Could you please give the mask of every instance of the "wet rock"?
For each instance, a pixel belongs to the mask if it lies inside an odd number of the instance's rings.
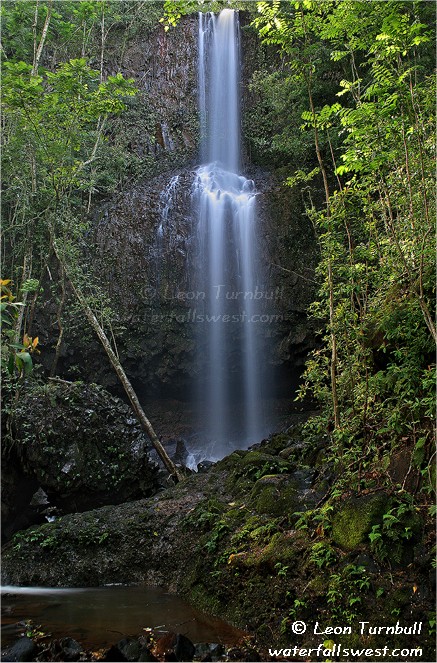
[[[138,639],[130,638],[126,638],[119,641],[116,646],[117,650],[121,653],[122,659],[120,660],[129,661],[156,661],[156,659],[149,650],[147,646]]]
[[[7,662],[32,661],[37,651],[37,647],[29,637],[22,637],[16,643],[6,650],[2,651],[1,660]]]
[[[214,461],[204,460],[197,465],[197,472],[200,473],[205,473],[214,465]]]
[[[176,439],[164,440],[162,436],[161,436],[160,440],[169,457],[182,472],[188,475],[193,471],[187,467],[187,462],[189,457],[189,453],[183,439]],[[150,459],[160,468],[159,475],[159,482],[161,487],[168,487],[168,473],[162,460],[154,448],[152,449],[149,455]]]
[[[192,642],[185,636],[181,634],[169,633],[158,640],[152,652],[160,659],[166,661],[192,661],[195,652],[195,648]]]
[[[150,444],[127,405],[98,386],[60,381],[43,385],[29,381],[14,411],[14,441],[22,472],[31,481],[37,481],[40,486],[30,499],[30,507],[40,509],[46,507],[49,500],[52,506],[50,514],[54,514],[53,507],[59,507],[63,512],[80,511],[109,503],[117,503],[153,494],[156,488],[156,466],[149,458]]]
[[[73,639],[68,637],[58,639],[51,641],[49,647],[44,649],[40,656],[38,656],[38,660],[51,661],[55,662],[58,661],[65,661],[70,662],[83,660],[82,655],[84,652],[83,648],[80,643]]]
[[[34,493],[30,502],[31,507],[32,506],[46,506],[50,505],[48,500],[47,495],[41,487]]]
[[[102,660],[106,662],[122,663],[128,660],[123,655],[117,646],[113,645],[106,651]]]
[[[195,653],[194,657],[199,660],[205,663],[210,662],[220,661],[225,653],[225,648],[222,644],[214,643],[200,643],[195,645]]]

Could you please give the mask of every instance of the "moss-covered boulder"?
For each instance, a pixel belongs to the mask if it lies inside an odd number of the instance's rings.
[[[241,495],[252,488],[253,484],[262,477],[273,474],[282,474],[289,473],[291,469],[290,464],[275,456],[256,450],[244,452],[235,452],[218,464],[218,469],[225,469],[229,471],[226,480],[226,485],[229,491],[236,495]]]
[[[228,562],[230,567],[253,568],[264,569],[270,572],[292,565],[298,565],[307,549],[311,545],[305,533],[300,532],[294,531],[280,532],[274,534],[268,544],[264,546],[252,548],[249,552],[243,552],[235,554],[231,554]]]
[[[332,520],[332,538],[335,543],[347,550],[352,550],[367,540],[373,525],[380,523],[384,512],[388,509],[389,503],[389,496],[381,491],[380,493],[351,498],[337,506],[335,514]]]
[[[29,380],[12,412],[13,455],[5,460],[6,467],[11,462],[19,463],[24,474],[44,490],[51,505],[60,508],[63,512],[79,511],[107,504],[114,504],[151,495],[157,488],[157,466],[149,459],[150,443],[127,405],[98,385],[55,381],[44,384]]]
[[[266,475],[257,480],[251,492],[250,499],[250,504],[255,508],[258,513],[263,513],[275,516],[286,515],[291,516],[294,512],[306,510],[318,500],[315,492],[310,490],[311,479],[312,475],[311,471],[306,472],[298,471],[290,475],[284,475],[278,474]]]

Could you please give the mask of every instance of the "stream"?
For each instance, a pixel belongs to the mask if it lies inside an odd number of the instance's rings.
[[[108,646],[126,636],[136,636],[144,633],[144,629],[151,629],[156,633],[164,634],[171,631],[185,635],[194,643],[206,642],[211,643],[236,644],[245,634],[218,618],[204,614],[194,608],[180,597],[155,587],[139,586],[109,586],[94,588],[62,588],[10,587],[1,587],[2,597],[2,648],[11,645],[23,629],[22,621],[31,619],[33,627],[40,626],[43,631],[51,634],[53,638],[70,637],[80,642],[84,648],[94,648]]]

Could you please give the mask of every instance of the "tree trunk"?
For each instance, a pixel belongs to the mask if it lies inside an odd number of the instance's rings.
[[[35,77],[38,73],[38,69],[39,63],[46,38],[51,19],[52,5],[53,0],[50,0],[48,4],[47,10],[47,14],[44,25],[40,41],[38,46],[34,55],[34,60],[31,74]]]
[[[64,328],[62,322],[62,316],[66,293],[65,288],[65,273],[62,263],[61,266],[61,295],[59,304],[57,312],[58,334],[58,338],[55,351],[55,355],[50,372],[50,377],[54,377],[56,375],[56,371],[61,351],[62,343],[64,332]]]
[[[331,381],[331,389],[333,405],[334,421],[334,425],[337,430],[340,424],[340,414],[337,387],[337,365],[338,361],[337,352],[337,341],[334,326],[335,317],[334,296],[334,287],[331,258],[330,255],[328,265],[329,306],[329,313],[331,344],[331,363],[330,367]],[[323,181],[325,193],[326,211],[326,215],[329,220],[330,216],[330,194],[327,175],[320,149],[317,121],[312,93],[311,73],[307,79],[307,84],[310,107],[313,118],[314,137],[316,153]]]
[[[184,478],[183,474],[179,471],[168,455],[158,438],[150,422],[146,416],[143,410],[136,394],[130,382],[123,369],[119,360],[114,352],[106,335],[79,288],[76,287],[71,278],[64,262],[58,251],[54,244],[54,251],[68,279],[76,297],[91,326],[97,335],[108,356],[111,364],[124,388],[133,409],[142,427],[147,434],[159,456],[176,483]]]

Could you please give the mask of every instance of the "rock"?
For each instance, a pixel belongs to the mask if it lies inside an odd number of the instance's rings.
[[[286,460],[290,458],[295,453],[295,449],[292,447],[287,447],[279,452],[278,456]]]
[[[202,460],[197,466],[197,472],[200,473],[206,473],[214,464],[214,462],[209,460]]]
[[[108,394],[102,387],[80,383],[50,382],[44,385],[30,381],[24,387],[23,394],[14,411],[14,440],[17,450],[17,456],[23,472],[30,480],[38,481],[39,487],[29,500],[32,508],[46,507],[49,499],[50,504],[64,512],[81,511],[111,503],[118,503],[151,495],[156,491],[156,466],[149,458],[150,443],[129,408],[119,399]]]
[[[79,661],[84,650],[80,643],[73,639],[68,637],[57,639],[51,641],[49,647],[44,649],[44,658],[41,660],[50,661],[64,661],[68,662]]]
[[[221,461],[217,465],[218,467],[231,470],[227,476],[226,483],[230,490],[234,490],[238,493],[242,493],[251,488],[252,484],[260,478],[268,474],[285,473],[289,472],[290,466],[287,462],[275,456],[257,451],[237,451]]]
[[[122,660],[129,661],[155,661],[157,660],[151,653],[145,644],[141,643],[139,639],[130,638],[126,638],[121,640],[117,643],[116,647],[123,657]]]
[[[31,507],[32,506],[46,506],[50,505],[48,500],[47,495],[41,487],[34,493],[30,502]]]
[[[2,651],[1,660],[7,662],[32,661],[37,651],[37,647],[31,639],[27,637],[21,637],[16,643],[6,650]]]
[[[337,510],[332,521],[332,537],[333,541],[343,548],[351,551],[365,541],[366,541],[373,525],[381,523],[383,514],[387,511],[389,503],[389,497],[383,492],[380,493],[351,498],[338,505]]]
[[[106,651],[102,660],[106,662],[123,663],[128,660],[123,655],[120,651],[117,646],[113,645]]]
[[[195,648],[192,642],[185,636],[181,634],[169,633],[157,641],[155,647],[153,648],[153,652],[160,660],[162,656],[164,661],[192,661],[195,652]]]
[[[378,573],[379,569],[375,562],[369,555],[363,554],[359,554],[355,561],[355,565],[359,567],[361,566],[365,568],[367,572],[374,573]]]
[[[220,661],[225,652],[225,648],[222,644],[214,643],[200,643],[195,645],[195,653],[194,657],[199,660],[205,663],[210,662]]]
[[[293,472],[290,474],[278,474],[266,475],[257,480],[251,492],[250,501],[259,513],[265,513],[274,516],[278,516],[287,514],[290,516],[297,511],[304,511],[315,505],[320,497],[319,493],[310,489],[314,474],[313,470],[308,468]]]

